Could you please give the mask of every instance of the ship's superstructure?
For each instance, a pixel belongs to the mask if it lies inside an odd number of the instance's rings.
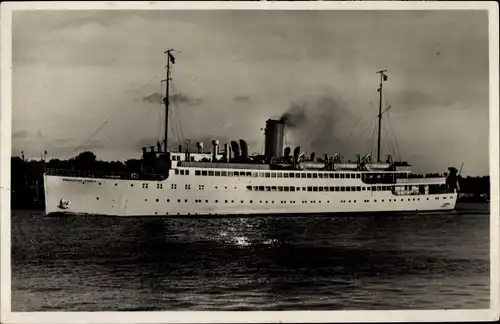
[[[167,59],[166,95],[164,101],[166,109],[164,146],[143,148],[142,171],[137,173],[121,174],[112,176],[83,170],[61,170],[47,169],[44,175],[47,214],[59,212],[123,216],[216,215],[298,214],[360,212],[453,210],[457,199],[457,170],[450,167],[447,176],[427,178],[417,177],[411,173],[411,166],[404,162],[394,161],[390,155],[382,162],[380,158],[380,125],[382,117],[382,99],[383,84],[387,77],[386,71],[380,71],[380,84],[379,125],[377,157],[373,162],[371,155],[358,156],[356,161],[344,162],[338,153],[316,158],[314,152],[308,155],[302,152],[299,146],[292,149],[284,146],[285,121],[269,119],[266,123],[264,155],[249,155],[248,144],[243,140],[221,144],[213,139],[211,148],[207,153],[202,142],[196,143],[196,152],[190,152],[189,143],[175,151],[167,149],[169,100],[170,64],[176,62],[170,49]]]

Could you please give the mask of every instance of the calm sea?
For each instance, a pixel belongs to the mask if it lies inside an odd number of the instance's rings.
[[[41,212],[12,211],[12,311],[227,310],[331,310],[489,308],[489,204],[460,204],[457,211],[445,213],[411,214],[394,216],[370,215],[333,217],[329,216],[181,219],[123,218],[86,216],[46,217]]]

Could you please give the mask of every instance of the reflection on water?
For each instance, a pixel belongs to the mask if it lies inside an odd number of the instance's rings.
[[[71,311],[156,310],[279,310],[400,309],[489,308],[489,205],[470,204],[455,212],[383,216],[299,217],[212,218],[196,219],[126,218],[81,216],[47,217],[40,213],[12,212],[12,306],[14,311],[41,311],[62,310]]]

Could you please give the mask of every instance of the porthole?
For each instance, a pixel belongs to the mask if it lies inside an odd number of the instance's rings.
[[[159,202],[159,199],[156,199],[156,202]]]
[[[178,200],[179,204],[181,201],[179,198]]]
[[[147,201],[147,199],[144,200]]]
[[[99,186],[103,184],[101,183],[100,181],[98,184]]]
[[[119,184],[115,183],[115,187],[116,186]]]
[[[133,185],[135,184],[131,184],[131,187],[135,186]]]
[[[99,197],[96,197],[96,200],[99,200]]]

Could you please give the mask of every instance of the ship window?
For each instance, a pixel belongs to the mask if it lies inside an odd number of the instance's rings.
[[[259,172],[259,177],[263,177],[262,178],[265,176],[264,173],[265,172]]]
[[[295,187],[293,185],[291,188],[290,186],[290,191],[294,192],[295,191]]]
[[[350,189],[352,188],[348,187],[350,186],[346,187],[346,191],[352,191]]]
[[[306,178],[306,174],[304,173],[301,173],[297,174],[296,178]]]
[[[376,189],[377,191],[381,191],[381,186],[377,186]]]
[[[310,186],[308,186],[307,189],[307,191],[311,192],[312,190],[313,192],[313,188]]]
[[[268,178],[270,178],[270,174],[268,171],[266,174],[265,172],[265,177]]]
[[[185,170],[185,175],[189,175],[189,170]]]
[[[340,191],[340,187],[336,186],[335,189],[335,191],[338,191],[336,192]]]
[[[238,177],[239,176],[239,172],[238,171],[234,171],[236,172],[233,172],[233,176]]]
[[[283,191],[283,187],[281,186],[276,187],[278,188],[278,191]]]
[[[159,202],[159,199],[156,199],[156,202]]]
[[[185,170],[180,170],[180,174],[183,175],[185,175]]]
[[[355,186],[351,186],[351,191],[356,191],[356,187]]]
[[[336,173],[333,175],[335,176],[333,177],[338,179],[339,178],[339,174],[337,173]]]
[[[208,171],[208,176],[214,176],[214,171]]]
[[[329,189],[329,191],[335,191],[335,187],[331,186]]]
[[[341,191],[346,191],[344,186],[341,186]]]
[[[221,171],[221,176],[227,176],[227,172],[225,171]]]
[[[269,186],[267,186],[265,187],[266,191],[271,191],[271,187]]]
[[[319,187],[319,191],[322,192],[323,192],[323,187]]]
[[[247,186],[247,190],[250,191],[252,191],[252,186]]]
[[[341,179],[344,179],[345,178],[345,174],[343,173],[341,173],[340,176]]]
[[[277,178],[282,178],[283,176],[281,172],[278,172],[277,174]]]
[[[287,173],[283,173],[283,177],[286,178],[288,178],[289,174]]]
[[[207,171],[205,170],[202,171],[202,176],[207,176]]]
[[[329,173],[329,177],[330,179],[334,178],[334,174],[333,173]]]
[[[220,171],[216,171],[214,172],[215,176],[220,176]]]
[[[215,200],[215,203],[218,203],[218,200]]]
[[[350,174],[346,174],[345,177],[346,179],[350,179]]]
[[[258,191],[258,186],[253,186],[253,190],[256,191]]]
[[[306,191],[307,190],[306,187],[302,187],[302,191]]]
[[[233,176],[233,172],[229,171],[228,170],[227,174],[230,178],[231,177]]]
[[[296,191],[300,191],[300,187],[296,187],[295,190]]]
[[[204,190],[204,185],[199,185],[199,190]]]
[[[318,191],[318,187],[314,186],[313,189],[314,192],[317,192]]]
[[[327,186],[325,186],[324,189],[324,191],[329,191],[329,187]]]
[[[276,186],[272,186],[271,189],[273,191],[277,191],[277,187]]]
[[[196,176],[200,176],[201,175],[201,171],[199,170],[195,170],[195,174]]]
[[[256,172],[252,172],[252,177],[258,177],[258,173]]]
[[[289,191],[289,187],[288,186],[284,186],[284,191],[287,192]]]
[[[180,203],[182,201],[180,199],[176,200]]]
[[[289,173],[289,177],[292,178],[294,178],[294,173]]]
[[[246,172],[246,176],[249,177],[253,176],[252,175],[252,173],[250,172]]]
[[[318,174],[317,173],[313,173],[313,178],[317,178]]]
[[[178,175],[179,174],[179,170],[177,169],[175,169],[175,175]]]
[[[191,156],[190,159],[191,161],[195,161],[194,156]]]
[[[259,191],[264,191],[264,186],[259,186]]]

